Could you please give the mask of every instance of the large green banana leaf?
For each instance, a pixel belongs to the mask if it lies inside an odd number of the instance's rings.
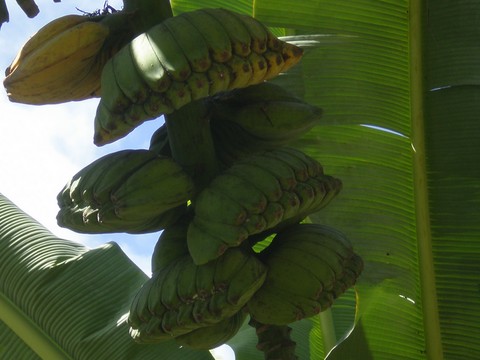
[[[479,1],[351,0],[342,2],[329,0],[306,0],[299,2],[282,0],[226,1],[197,1],[173,0],[174,13],[209,6],[220,6],[253,14],[271,27],[285,28],[288,35],[306,35],[301,39],[306,51],[302,64],[277,81],[325,110],[324,122],[296,144],[321,161],[328,172],[340,177],[344,183],[344,191],[331,205],[312,217],[313,221],[335,226],[347,234],[367,264],[357,287],[357,302],[352,292],[338,300],[332,311],[312,321],[309,350],[311,360],[324,358],[333,345],[348,334],[348,338],[330,352],[328,359],[480,359],[480,166],[479,76],[480,72],[480,5]],[[236,350],[238,359],[253,359],[251,344],[239,339],[240,335],[230,343]],[[353,320],[356,325],[350,333]]]
[[[404,1],[400,0],[306,0],[299,2],[281,0],[231,1],[173,0],[172,5],[175,13],[202,7],[222,7],[253,14],[270,26],[282,29],[307,49],[302,63],[277,81],[325,110],[324,122],[296,144],[322,162],[327,172],[343,179],[344,190],[332,204],[312,217],[312,221],[332,225],[346,233],[365,262],[365,270],[356,288],[340,298],[332,309],[313,319],[294,324],[293,338],[298,343],[300,359],[350,359],[480,359],[480,139],[480,86],[480,2],[471,0]],[[55,238],[16,210],[7,200],[2,198],[0,204],[0,316],[0,359],[36,358],[31,348],[48,358],[125,359],[145,358],[192,359],[210,358],[208,353],[178,352],[174,343],[163,346],[139,346],[131,343],[122,318],[132,294],[145,278],[114,244],[88,251],[78,245]],[[229,344],[235,349],[237,359],[260,359],[263,355],[254,349],[256,341],[253,331],[246,326]]]
[[[134,264],[130,261],[117,244],[109,243],[97,249],[88,249],[74,242],[57,238],[42,226],[20,210],[0,193],[0,359],[46,359],[50,360],[71,359],[100,360],[125,359],[213,359],[208,351],[195,351],[179,347],[173,340],[161,345],[138,345],[130,338],[126,318],[132,297],[148,277]]]

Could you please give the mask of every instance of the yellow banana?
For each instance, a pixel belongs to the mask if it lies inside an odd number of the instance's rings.
[[[79,100],[90,97],[98,91],[99,87],[98,81],[100,68],[96,65],[98,55],[109,33],[109,28],[101,23],[89,21],[81,22],[49,39],[44,43],[31,51],[24,58],[20,57],[10,71],[4,81],[4,85],[11,101],[35,104],[57,103],[66,101]],[[82,84],[83,80],[85,83],[81,93],[74,87]],[[95,72],[93,78],[88,76],[91,71]]]
[[[21,62],[21,59],[24,58],[44,44],[61,33],[83,22],[89,21],[89,18],[85,16],[73,14],[69,14],[55,19],[48,23],[37,31],[22,47],[11,64],[6,70],[6,77],[17,68]]]

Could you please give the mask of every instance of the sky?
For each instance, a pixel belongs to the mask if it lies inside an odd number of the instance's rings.
[[[93,144],[93,120],[99,99],[53,105],[36,106],[10,102],[2,86],[0,97],[0,147],[2,154],[0,158],[0,192],[59,237],[80,242],[90,247],[95,247],[108,241],[116,241],[127,254],[146,274],[150,276],[150,256],[160,233],[141,235],[119,234],[86,235],[75,233],[67,229],[58,227],[56,220],[58,209],[56,197],[68,180],[86,165],[103,155],[123,149],[148,148],[151,135],[164,122],[161,118],[146,123],[124,139],[102,147]],[[0,66],[2,74],[26,40],[36,32],[39,28],[55,18],[67,14],[80,14],[76,6],[85,11],[92,12],[96,10],[94,4],[103,6],[103,2],[68,1],[57,3],[36,1],[40,8],[40,14],[29,20],[14,2],[9,2],[10,22],[4,24],[0,30]],[[115,7],[115,2],[108,2]]]
[[[0,192],[21,209],[43,225],[58,237],[82,243],[90,248],[94,248],[111,241],[115,241],[140,269],[151,276],[151,255],[160,233],[140,235],[122,234],[105,234],[93,235],[76,233],[57,225],[56,220],[58,209],[56,197],[68,181],[81,169],[103,155],[124,149],[133,149],[148,148],[151,136],[155,130],[163,124],[163,118],[149,121],[140,126],[127,136],[111,144],[99,147],[93,144],[93,124],[96,109],[99,99],[53,105],[34,106],[10,102],[2,86],[0,95]],[[94,5],[103,6],[103,2],[67,1],[57,3],[36,0],[41,12],[34,18],[30,20],[13,1],[8,2],[10,21],[3,24],[0,30],[0,66],[3,80],[3,74],[23,44],[41,27],[57,17],[68,14],[80,14],[76,7],[87,12],[93,12],[98,9]],[[228,346],[212,352],[217,360],[230,360],[235,358]],[[115,9],[121,9],[121,1],[108,1]]]

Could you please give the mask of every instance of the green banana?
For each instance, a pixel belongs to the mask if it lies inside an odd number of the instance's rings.
[[[216,291],[213,280],[216,269],[215,263],[211,262],[198,267],[195,280],[196,292],[200,299],[209,299]]]
[[[208,79],[210,80],[209,95],[212,95],[224,91],[228,90],[232,79],[231,78],[230,70],[228,66],[224,64],[218,63],[213,63],[211,68],[207,72]]]
[[[206,220],[201,217],[196,216],[189,226],[187,237],[188,249],[195,263],[199,265],[204,264],[222,255],[228,248],[240,245],[249,235],[247,231],[244,227],[216,222],[213,220]]]
[[[211,117],[220,121],[234,122],[238,124],[255,138],[263,139],[280,144],[294,140],[308,131],[319,122],[322,114],[322,109],[304,102],[286,91],[280,86],[267,82],[256,85],[226,93],[222,96],[215,97],[212,101],[213,112]]]
[[[252,51],[258,54],[263,54],[267,49],[267,42],[269,31],[262,23],[251,17],[243,14],[236,14],[237,18],[241,20],[249,32],[251,39],[251,47]]]
[[[178,261],[183,263],[182,264],[183,271],[179,274],[177,292],[178,296],[183,303],[188,304],[195,302],[198,298],[196,291],[196,284],[195,280],[197,275],[198,266],[194,264],[188,256],[186,256]],[[190,313],[188,316],[192,315]]]
[[[305,225],[304,223],[301,227],[303,237],[302,242],[311,242],[335,252],[339,256],[343,259],[347,259],[351,257],[353,253],[353,248],[351,244],[344,234],[333,228],[317,224],[311,224]],[[297,227],[292,227],[283,231],[282,232],[282,236],[278,236],[275,238],[276,246],[284,246],[289,243],[289,236],[293,236],[298,229]],[[285,245],[282,245],[285,241]]]
[[[292,169],[295,175],[295,177],[298,183],[297,184],[301,182],[305,182],[309,177],[308,170],[305,163],[296,157],[290,155],[290,153],[284,148],[282,154],[276,151],[266,152],[265,151],[264,156],[284,163]]]
[[[115,78],[118,87],[124,95],[128,98],[131,103],[142,103],[148,98],[149,88],[136,69],[134,60],[132,59],[131,47],[125,45],[112,59],[112,64]],[[130,69],[130,71],[123,71],[123,69]]]
[[[266,75],[268,70],[268,66],[267,62],[264,57],[260,55],[255,52],[253,52],[248,56],[247,60],[249,61],[252,71],[252,74],[250,80],[251,83],[258,84],[262,82]]]
[[[161,284],[160,299],[163,306],[170,311],[178,309],[182,304],[182,302],[178,295],[177,290],[179,275],[182,273],[183,269],[182,263],[178,261],[170,264],[172,265],[169,267],[168,276],[165,276]]]
[[[201,350],[208,350],[219,346],[225,343],[233,337],[238,332],[245,321],[247,314],[245,311],[239,311],[231,317],[225,319],[214,325],[203,327],[192,331],[184,335],[179,336],[175,338],[176,341],[179,345]]]
[[[101,80],[102,91],[104,94],[108,94],[108,96],[104,96],[101,101],[104,107],[108,109],[112,113],[116,114],[120,114],[127,110],[130,105],[130,101],[128,98],[120,88],[117,83],[115,71],[113,64],[113,57],[105,64],[102,71]]]
[[[262,192],[269,202],[274,202],[279,200],[283,193],[280,183],[274,175],[260,167],[246,163],[238,163],[238,164],[225,170],[225,174],[235,176],[249,183]]]
[[[282,45],[281,52],[283,60],[283,66],[281,71],[285,71],[287,70],[298,63],[300,58],[303,54],[303,50],[300,48],[292,44],[288,43],[283,43]]]
[[[226,291],[228,303],[238,310],[249,300],[262,285],[266,279],[267,271],[268,273],[267,267],[254,256],[255,255],[247,254],[248,258],[241,270],[232,278]],[[229,249],[229,251],[236,250],[238,249]],[[244,290],[247,286],[249,290]],[[252,284],[250,282],[255,279]],[[227,259],[223,260],[227,262]]]
[[[230,280],[237,274],[241,272],[242,268],[246,267],[249,260],[250,262],[250,257],[245,255],[244,251],[237,251],[237,249],[230,249],[228,255],[228,262],[224,261],[223,257],[219,257],[216,261],[216,270],[213,278],[213,282],[215,287],[219,291],[224,291],[228,288],[228,284]]]
[[[170,32],[172,36],[176,41],[187,59],[193,72],[205,72],[211,67],[212,59],[210,58],[209,49],[202,35],[197,30],[193,24],[184,16],[179,16],[173,21],[166,21],[165,26]]]
[[[273,232],[299,222],[311,213],[316,212],[327,204],[337,194],[341,187],[339,180],[327,175],[323,175],[323,168],[314,159],[307,156],[296,156],[296,151],[282,148],[282,152],[272,151],[254,155],[239,161],[220,174],[198,195],[194,205],[194,217],[187,238],[190,253],[197,264],[205,263],[219,257],[227,248],[238,246],[248,237],[268,231]],[[247,175],[246,168],[251,173],[257,171],[260,176],[270,172],[270,176],[258,182],[258,177]],[[269,203],[275,204],[266,213]],[[271,180],[271,185],[264,183]],[[320,170],[320,174],[314,173]],[[309,173],[315,176],[310,177]]]
[[[297,183],[295,175],[293,170],[288,166],[282,162],[274,161],[273,162],[271,158],[267,157],[263,153],[255,154],[238,162],[237,164],[247,164],[263,168],[266,171],[272,174],[279,182],[281,186],[283,191],[292,191],[295,187]]]
[[[167,129],[166,124],[161,125],[153,134],[150,141],[149,150],[152,151],[158,155],[172,157],[169,141],[168,133]]]
[[[306,155],[306,154],[299,150],[294,148],[278,148],[277,153],[281,156],[288,153],[289,156],[298,158],[299,160],[303,161],[307,168],[308,173],[309,177],[314,177],[323,174],[323,168],[321,164],[317,161],[311,157]]]
[[[248,59],[235,55],[234,54],[229,61],[225,63],[230,69],[230,83],[228,89],[244,88],[251,85],[251,81],[253,74],[253,70],[251,65]]]
[[[334,277],[333,272],[325,265],[327,272],[319,274],[318,271],[319,266],[315,263],[319,260],[314,256],[302,258],[303,252],[296,252],[297,248],[293,248],[292,253],[276,251],[267,257],[260,256],[268,267],[268,274],[262,287],[265,290],[272,288],[279,289],[283,292],[313,300],[317,300],[326,287],[326,284],[332,284]]]
[[[315,315],[328,308],[322,308],[319,302],[311,299],[298,296],[287,293],[277,288],[270,287],[263,289],[263,286],[250,300],[246,305],[253,319],[262,323],[274,325],[286,325]],[[332,305],[325,302],[328,307]]]
[[[297,196],[300,202],[300,204],[298,209],[298,213],[308,215],[316,198],[316,194],[314,188],[310,185],[306,183],[299,182],[295,188],[294,192]]]
[[[162,93],[168,89],[171,83],[171,79],[167,71],[158,58],[153,48],[147,33],[144,33],[139,35],[131,41],[129,45],[126,46],[130,51],[134,66],[130,69],[125,67],[122,72],[130,72],[137,71],[151,90]]]
[[[296,217],[299,211],[301,203],[300,200],[296,194],[297,193],[286,191],[279,200],[278,203],[282,206],[284,213],[284,218],[282,219],[288,219]]]
[[[192,75],[188,78],[186,82],[190,91],[191,97],[192,100],[196,100],[204,98],[209,96],[210,90],[210,81],[206,73],[192,73]]]
[[[330,259],[331,252],[322,248],[321,251],[328,251],[327,256],[320,255],[319,246],[305,247],[305,241],[300,244],[296,244],[289,247],[283,245],[281,248],[275,247],[276,251],[268,252],[269,256],[265,255],[260,257],[269,267],[268,279],[273,285],[285,292],[290,292],[297,295],[315,300],[320,297],[321,291],[331,291],[336,278],[341,278],[343,270],[342,261],[337,258]],[[331,264],[335,262],[339,263],[334,269]],[[308,251],[315,251],[313,254]],[[269,247],[264,251],[268,251]]]
[[[182,49],[179,45],[176,39],[167,26],[167,22],[163,22],[154,26],[147,33],[147,37],[154,52],[158,59],[160,64],[164,67],[167,72],[174,80],[182,82],[186,80],[190,75],[192,71],[190,64]]]
[[[262,212],[262,215],[254,214],[248,217],[244,224],[242,226],[246,231],[249,235],[252,234],[257,234],[262,232],[267,229],[267,222]],[[234,246],[236,245],[238,244],[234,244]]]
[[[210,120],[212,136],[216,153],[220,163],[224,169],[228,169],[231,165],[252,154],[274,149],[281,144],[271,141],[265,141],[254,136],[248,132],[236,123],[213,117],[211,117]]]
[[[171,158],[157,156],[154,152],[147,150],[125,150],[109,154],[95,161],[76,174],[65,186],[57,197],[60,209],[56,219],[59,225],[80,232],[88,233],[107,232],[126,232],[137,233],[157,231],[174,222],[186,212],[186,204],[193,190],[193,182]]]
[[[266,222],[266,228],[269,228],[267,229],[273,228],[279,224],[285,216],[285,211],[283,206],[276,202],[272,202],[270,203],[269,203],[266,209],[262,215],[264,218]]]
[[[276,76],[276,74],[280,73],[284,67],[285,63],[282,54],[271,50],[267,50],[266,52],[261,55],[265,58],[265,59],[267,63],[268,69],[266,74],[264,78],[264,80],[269,80]]]
[[[98,177],[94,179],[94,182],[89,189],[87,189],[83,195],[83,199],[87,201],[94,202],[98,204],[103,204],[112,201],[112,190],[120,186],[133,174],[138,171],[143,172],[142,168],[155,159],[156,155],[152,152],[146,151],[134,151],[124,150],[120,152],[119,156],[107,156],[103,158],[109,165],[105,170],[98,174]],[[91,191],[91,197],[89,197],[89,191]],[[117,158],[117,161],[112,160]]]
[[[338,179],[328,175],[320,175],[317,177],[312,177],[306,181],[314,188],[316,192],[316,196],[314,201],[309,211],[313,213],[319,210],[329,204],[332,199],[336,197],[342,188],[342,182]]]
[[[184,82],[177,81],[173,81],[170,87],[165,93],[165,98],[168,103],[176,110],[184,106],[192,101],[192,95],[189,86]]]
[[[155,118],[159,114],[168,114],[174,111],[173,105],[168,101],[166,97],[165,92],[161,93],[157,92],[152,92],[148,98],[143,105],[146,114],[148,114],[149,118]],[[117,134],[108,134],[109,138],[105,138],[104,142],[105,141],[110,141]],[[128,132],[132,131],[135,128],[129,128]],[[99,141],[98,144],[102,144]]]
[[[186,12],[181,15],[187,18],[187,19],[203,37],[206,43],[213,61],[219,63],[223,63],[229,60],[232,55],[232,46],[231,41],[224,29],[222,25],[217,19],[213,18],[203,10],[200,10],[195,12]]]
[[[268,200],[261,190],[257,189],[252,183],[230,173],[225,172],[212,180],[210,187],[212,191],[217,192],[231,199],[236,202],[241,204],[248,214],[261,214],[265,210],[268,203]]]
[[[241,225],[246,219],[248,215],[246,209],[241,204],[217,191],[214,191],[207,187],[206,189],[202,190],[196,199],[194,204],[195,214],[199,217],[215,222],[236,225]]]
[[[225,104],[229,106],[236,107],[234,106],[240,107],[255,103],[259,103],[274,101],[282,101],[303,103],[304,101],[293,94],[282,86],[271,82],[261,82],[263,83],[256,84],[244,89],[233,90],[230,92],[216,95],[214,99],[215,103]]]
[[[251,51],[250,44],[251,46],[251,36],[244,24],[234,13],[223,9],[204,9],[205,12],[212,16],[212,18],[217,19],[221,24],[229,37],[232,44],[232,49],[235,54],[243,58],[247,58]]]
[[[111,192],[111,200],[115,207],[115,211],[118,217],[125,219],[140,220],[144,218],[146,213],[152,216],[159,215],[167,210],[186,203],[190,198],[193,193],[193,181],[173,159],[165,157],[159,157],[147,163],[136,171],[130,176],[116,189]]]
[[[185,217],[176,223],[166,228],[161,234],[154,248],[152,256],[152,274],[168,266],[172,263],[188,254],[188,247],[186,242],[188,225],[188,217]]]
[[[254,256],[239,249],[230,249],[217,261],[204,265],[196,266],[188,255],[153,274],[136,294],[131,305],[128,323],[132,328],[130,332],[136,341],[145,343],[160,342],[188,333],[193,330],[218,323],[224,319],[229,318],[238,312],[261,286],[266,277],[266,267]],[[224,270],[232,261],[242,274],[234,273],[228,279],[224,275],[217,275],[225,279],[217,289],[214,281],[217,271]]]
[[[168,278],[164,274],[168,274],[173,267],[174,264],[155,274],[152,274],[152,278],[147,281],[151,283],[150,287],[147,291],[145,296],[147,300],[145,304],[150,315],[144,318],[143,322],[145,322],[151,317],[162,317],[168,310],[162,302],[162,288],[163,282]]]
[[[287,324],[305,317],[309,317],[331,306],[334,300],[349,288],[354,285],[363,268],[363,263],[360,257],[355,254],[351,245],[343,234],[338,231],[326,226],[318,224],[297,224],[283,230],[276,235],[269,247],[260,253],[259,257],[269,268],[265,282],[249,301],[247,305],[252,317],[258,321],[264,323],[279,325]]]
[[[301,49],[280,40],[274,41],[271,34],[267,34],[266,28],[253,18],[247,21],[245,17],[226,10],[218,9],[202,9],[170,18],[137,36],[118,53],[119,58],[106,66],[101,78],[102,96],[96,115],[94,141],[96,145],[104,145],[128,134],[135,127],[143,122],[171,112],[184,106],[192,101],[214,95],[222,91],[245,87],[259,83],[278,75],[281,71],[285,71],[301,59],[303,53]],[[264,44],[276,46],[263,52]],[[146,99],[146,86],[150,90]],[[284,56],[288,61],[288,65],[283,61]]]

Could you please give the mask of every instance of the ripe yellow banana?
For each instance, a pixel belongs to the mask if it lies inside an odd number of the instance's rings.
[[[52,30],[48,31],[50,37],[40,36],[41,44],[34,36],[31,44],[27,47],[26,55],[21,54],[10,67],[4,82],[10,101],[35,104],[57,103],[74,100],[82,100],[95,95],[99,90],[99,80],[102,67],[97,63],[99,54],[105,41],[109,34],[109,28],[100,22],[88,21],[79,22],[76,17],[71,21],[77,25],[67,28],[68,18],[58,22],[57,26],[64,30],[56,33]]]

